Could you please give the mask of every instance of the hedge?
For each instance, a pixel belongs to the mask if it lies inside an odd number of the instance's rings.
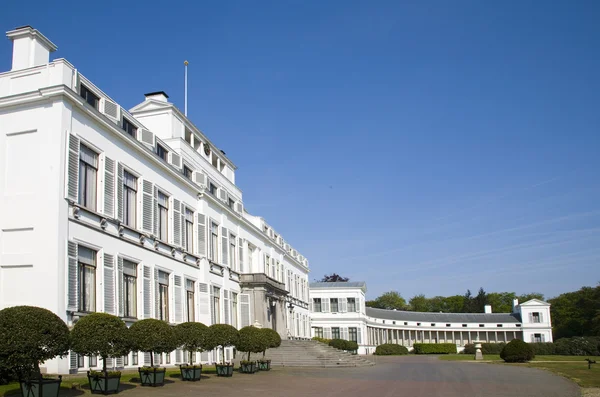
[[[430,343],[416,343],[413,345],[415,354],[456,354],[457,352],[456,345],[452,343],[440,343],[436,344]]]
[[[344,340],[342,339],[333,339],[329,342],[329,346],[333,347],[340,350],[350,351],[354,351],[358,349],[358,345],[356,342]]]
[[[328,344],[331,342],[331,339],[327,339],[318,337],[314,337],[311,339],[321,343]]]
[[[377,355],[405,355],[409,353],[407,348],[403,346],[396,344],[383,344],[378,346],[377,346],[374,354]]]
[[[502,342],[503,343],[482,343],[481,350],[483,354],[500,354],[500,353],[506,344]],[[475,354],[476,350],[475,348],[475,344],[467,344],[464,349],[462,353],[465,354]]]

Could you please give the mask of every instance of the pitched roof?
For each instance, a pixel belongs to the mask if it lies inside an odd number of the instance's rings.
[[[448,313],[426,312],[418,312],[402,311],[379,309],[367,307],[366,312],[367,316],[379,319],[402,321],[441,323],[520,323],[521,319],[519,313]]]
[[[313,282],[309,284],[309,288],[317,289],[318,288],[324,289],[325,288],[366,288],[366,283],[362,281],[357,282]]]

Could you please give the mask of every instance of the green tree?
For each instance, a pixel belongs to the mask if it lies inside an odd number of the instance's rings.
[[[279,334],[274,330],[270,328],[264,328],[260,330],[263,335],[264,339],[265,337],[266,344],[265,348],[262,353],[264,358],[267,349],[272,348],[276,348],[280,346],[281,344],[281,338]]]
[[[412,297],[409,301],[409,306],[411,311],[422,312],[426,312],[430,311],[430,307],[429,301],[425,296],[424,294],[420,294]]]
[[[518,299],[520,303],[522,303],[533,299],[537,299],[543,301],[544,301],[544,295],[540,293],[538,293],[532,292],[534,293],[525,294],[518,296]]]
[[[600,336],[600,285],[594,288],[590,287],[583,287],[577,291],[565,293],[548,301],[551,305],[551,313],[553,325],[554,337],[555,339],[578,336]]]
[[[320,282],[348,282],[349,280],[349,278],[347,277],[343,277],[335,273],[333,273],[329,275],[325,275],[321,280],[317,280]]]
[[[186,322],[176,326],[174,329],[175,337],[178,346],[189,353],[189,364],[192,365],[192,357],[195,352],[204,350],[207,344],[206,337],[207,339],[208,328],[205,324],[198,322]]]
[[[150,353],[151,366],[154,366],[154,353],[168,353],[176,349],[177,345],[177,341],[172,327],[164,321],[156,319],[145,319],[135,322],[130,328],[130,335],[132,343],[132,350]]]
[[[449,313],[461,313],[463,309],[464,305],[464,301],[465,299],[463,295],[454,295],[445,298],[446,305],[448,314]]]
[[[383,294],[377,298],[373,301],[367,301],[366,304],[367,306],[375,308],[391,310],[395,309],[398,310],[405,310],[407,305],[405,299],[398,292],[394,291],[390,291]]]
[[[212,350],[216,348],[222,348],[222,364],[225,364],[224,354],[224,350],[226,347],[235,346],[239,343],[239,333],[237,329],[230,325],[224,324],[214,324],[210,326],[209,325],[208,330],[206,344],[207,342],[206,350]]]
[[[492,306],[493,311],[497,313],[512,313],[512,308],[513,300],[517,298],[516,294],[513,292],[503,292],[501,293],[488,293],[487,298],[488,304]]]
[[[236,349],[242,352],[246,352],[248,355],[246,360],[250,361],[251,353],[258,353],[262,352],[267,349],[269,340],[267,340],[268,336],[259,329],[253,326],[247,326],[240,329],[238,333],[238,341],[236,345]]]

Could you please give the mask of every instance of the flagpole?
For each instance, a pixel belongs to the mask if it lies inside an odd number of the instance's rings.
[[[188,61],[184,61],[184,113],[187,118],[187,114],[188,104],[187,106],[188,99],[187,90],[188,86],[187,79]]]

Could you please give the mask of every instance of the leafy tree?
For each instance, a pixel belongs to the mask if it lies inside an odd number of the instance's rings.
[[[132,350],[150,353],[151,365],[153,367],[154,353],[168,353],[176,349],[177,343],[173,329],[169,324],[164,321],[153,319],[145,319],[135,322],[130,328],[130,335],[132,342]]]
[[[544,301],[544,295],[540,293],[537,293],[533,292],[535,293],[524,294],[517,297],[519,298],[517,298],[521,304],[522,303],[533,299],[536,299]]]
[[[187,322],[177,325],[174,329],[175,337],[178,346],[189,353],[189,364],[192,365],[192,357],[195,352],[205,350],[208,328],[205,324],[198,322]]]
[[[461,313],[464,306],[465,297],[461,295],[453,295],[455,296],[446,297],[445,300],[446,305],[447,309],[447,312],[452,313]]]
[[[426,312],[430,311],[430,304],[429,299],[426,298],[424,294],[420,294],[413,297],[409,300],[409,302],[410,310],[420,312]]]
[[[221,346],[222,350],[222,364],[226,363],[225,362],[224,355],[224,348],[231,346],[236,346],[239,342],[239,334],[237,329],[230,325],[224,324],[214,324],[209,326],[207,335],[206,344],[206,350],[212,350]]]
[[[276,348],[280,346],[281,344],[281,338],[279,334],[275,330],[268,328],[264,328],[260,330],[264,337],[266,342],[265,347],[263,351],[263,357],[265,356],[266,350],[266,349],[271,348]]]
[[[394,291],[390,291],[383,294],[377,298],[373,301],[367,301],[366,304],[367,306],[375,308],[391,310],[395,309],[398,310],[405,310],[407,305],[405,299],[398,292]]]
[[[577,291],[565,293],[548,301],[551,305],[551,313],[553,325],[554,337],[555,339],[572,337],[577,336],[600,336],[600,285],[593,287],[583,287]]]
[[[8,307],[0,311],[0,364],[6,368],[19,372],[25,375],[37,377],[41,376],[39,367],[40,363],[58,356],[62,357],[68,354],[70,343],[68,326],[55,314],[48,310],[42,308],[29,306]]]
[[[268,336],[259,329],[253,326],[247,326],[240,329],[238,333],[238,341],[236,345],[237,350],[242,352],[246,352],[248,356],[247,360],[250,361],[251,353],[259,353],[265,351],[268,346]]]
[[[473,307],[475,313],[483,313],[485,308],[485,306],[487,303],[487,295],[483,288],[480,288],[476,297],[474,298]]]
[[[501,313],[512,313],[512,308],[513,300],[518,298],[514,292],[503,292],[501,293],[488,293],[487,298],[488,304],[492,306],[494,312]]]
[[[121,357],[127,355],[131,350],[131,340],[127,326],[119,317],[104,313],[91,313],[76,322],[71,333],[71,348],[74,352],[83,356],[98,356],[102,357],[102,370],[106,375],[106,360],[111,357]]]
[[[333,273],[329,275],[325,275],[319,282],[348,282],[349,280],[349,278],[347,277],[343,277],[337,274],[337,273]]]
[[[461,311],[461,312],[466,313],[472,313],[476,310],[474,310],[475,306],[474,299],[470,290],[471,289],[468,289],[463,298],[463,307]]]

